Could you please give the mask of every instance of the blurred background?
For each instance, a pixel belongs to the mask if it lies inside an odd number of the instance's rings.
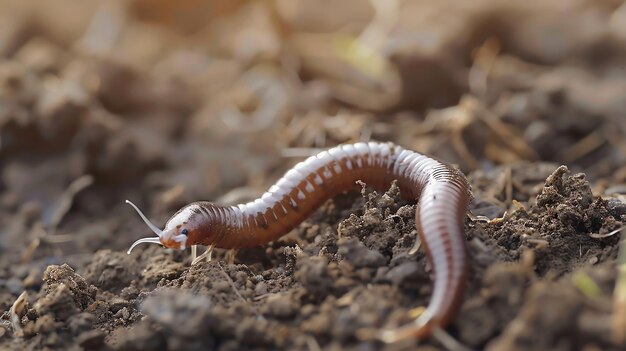
[[[626,194],[626,4],[617,0],[511,1],[502,0],[446,1],[355,0],[333,1],[151,0],[53,1],[1,0],[0,9],[0,276],[29,277],[29,261],[87,263],[96,249],[123,250],[141,234],[143,226],[123,202],[127,198],[135,201],[160,224],[180,205],[201,199],[232,203],[255,198],[292,165],[319,150],[342,143],[371,140],[390,141],[459,166],[467,174],[540,162],[565,164],[588,175],[598,193]],[[17,293],[0,293],[1,308],[11,306]]]
[[[225,1],[181,0],[58,1],[2,1],[0,7],[0,162],[4,203],[21,203],[28,200],[44,201],[45,194],[88,173],[96,184],[137,184],[164,189],[181,185],[196,198],[212,198],[238,186],[267,186],[291,160],[339,143],[368,140],[392,141],[456,164],[466,172],[524,160],[561,162],[585,170],[591,177],[612,176],[624,181],[626,90],[626,8],[621,1],[447,1]]]

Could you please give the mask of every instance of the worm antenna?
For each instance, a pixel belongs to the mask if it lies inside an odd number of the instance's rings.
[[[160,239],[157,237],[150,237],[148,238],[143,238],[138,240],[133,243],[129,249],[128,248],[127,254],[130,254],[133,249],[138,245],[142,243],[148,243],[161,244]]]
[[[138,207],[128,200],[124,201],[133,207],[140,216],[148,226],[156,235],[160,237],[162,235],[163,231],[147,219],[147,217],[140,211]],[[134,248],[134,243],[133,246]]]

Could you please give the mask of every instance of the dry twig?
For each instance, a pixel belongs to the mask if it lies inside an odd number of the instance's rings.
[[[23,337],[23,331],[20,318],[25,308],[28,301],[28,293],[24,290],[15,301],[11,307],[9,311],[11,320],[11,324],[13,331],[14,335],[18,337]]]
[[[626,343],[626,241],[622,232],[622,239],[620,243],[620,250],[617,261],[618,265],[617,267],[618,273],[613,296],[613,314],[612,323],[613,335],[612,335],[614,343],[622,344]]]

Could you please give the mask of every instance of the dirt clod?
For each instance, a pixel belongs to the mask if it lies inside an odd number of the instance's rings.
[[[74,272],[74,270],[66,264],[59,266],[48,266],[44,272],[43,277],[44,284],[43,288],[47,294],[55,296],[58,299],[67,300],[68,296],[72,300],[75,307],[81,309],[85,309],[94,301],[97,290],[94,286],[88,285],[84,278]]]
[[[369,250],[366,246],[359,241],[353,238],[344,240],[338,242],[339,248],[338,252],[342,257],[356,268],[376,268],[386,264],[386,258],[379,252],[373,250]]]
[[[213,304],[211,300],[205,297],[194,295],[184,291],[170,290],[166,290],[150,297],[143,302],[141,306],[141,311],[151,319],[163,327],[165,331],[173,334],[182,336],[197,335],[204,332],[208,332],[212,325],[216,324],[218,321],[211,315],[210,311]]]

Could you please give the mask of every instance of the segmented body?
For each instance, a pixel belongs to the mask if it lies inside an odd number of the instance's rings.
[[[341,145],[315,155],[298,164],[257,200],[236,206],[224,207],[207,202],[198,202],[190,205],[182,210],[205,214],[206,225],[194,242],[222,248],[243,248],[265,244],[286,234],[304,220],[324,202],[339,193],[359,188],[355,181],[360,180],[379,190],[387,190],[393,180],[397,180],[403,199],[418,199],[419,205],[416,214],[417,231],[432,266],[434,277],[434,286],[430,303],[421,319],[419,333],[426,336],[433,326],[446,325],[456,312],[463,296],[466,277],[466,246],[463,225],[471,195],[465,178],[462,173],[449,166],[434,159],[389,143],[372,142]]]

